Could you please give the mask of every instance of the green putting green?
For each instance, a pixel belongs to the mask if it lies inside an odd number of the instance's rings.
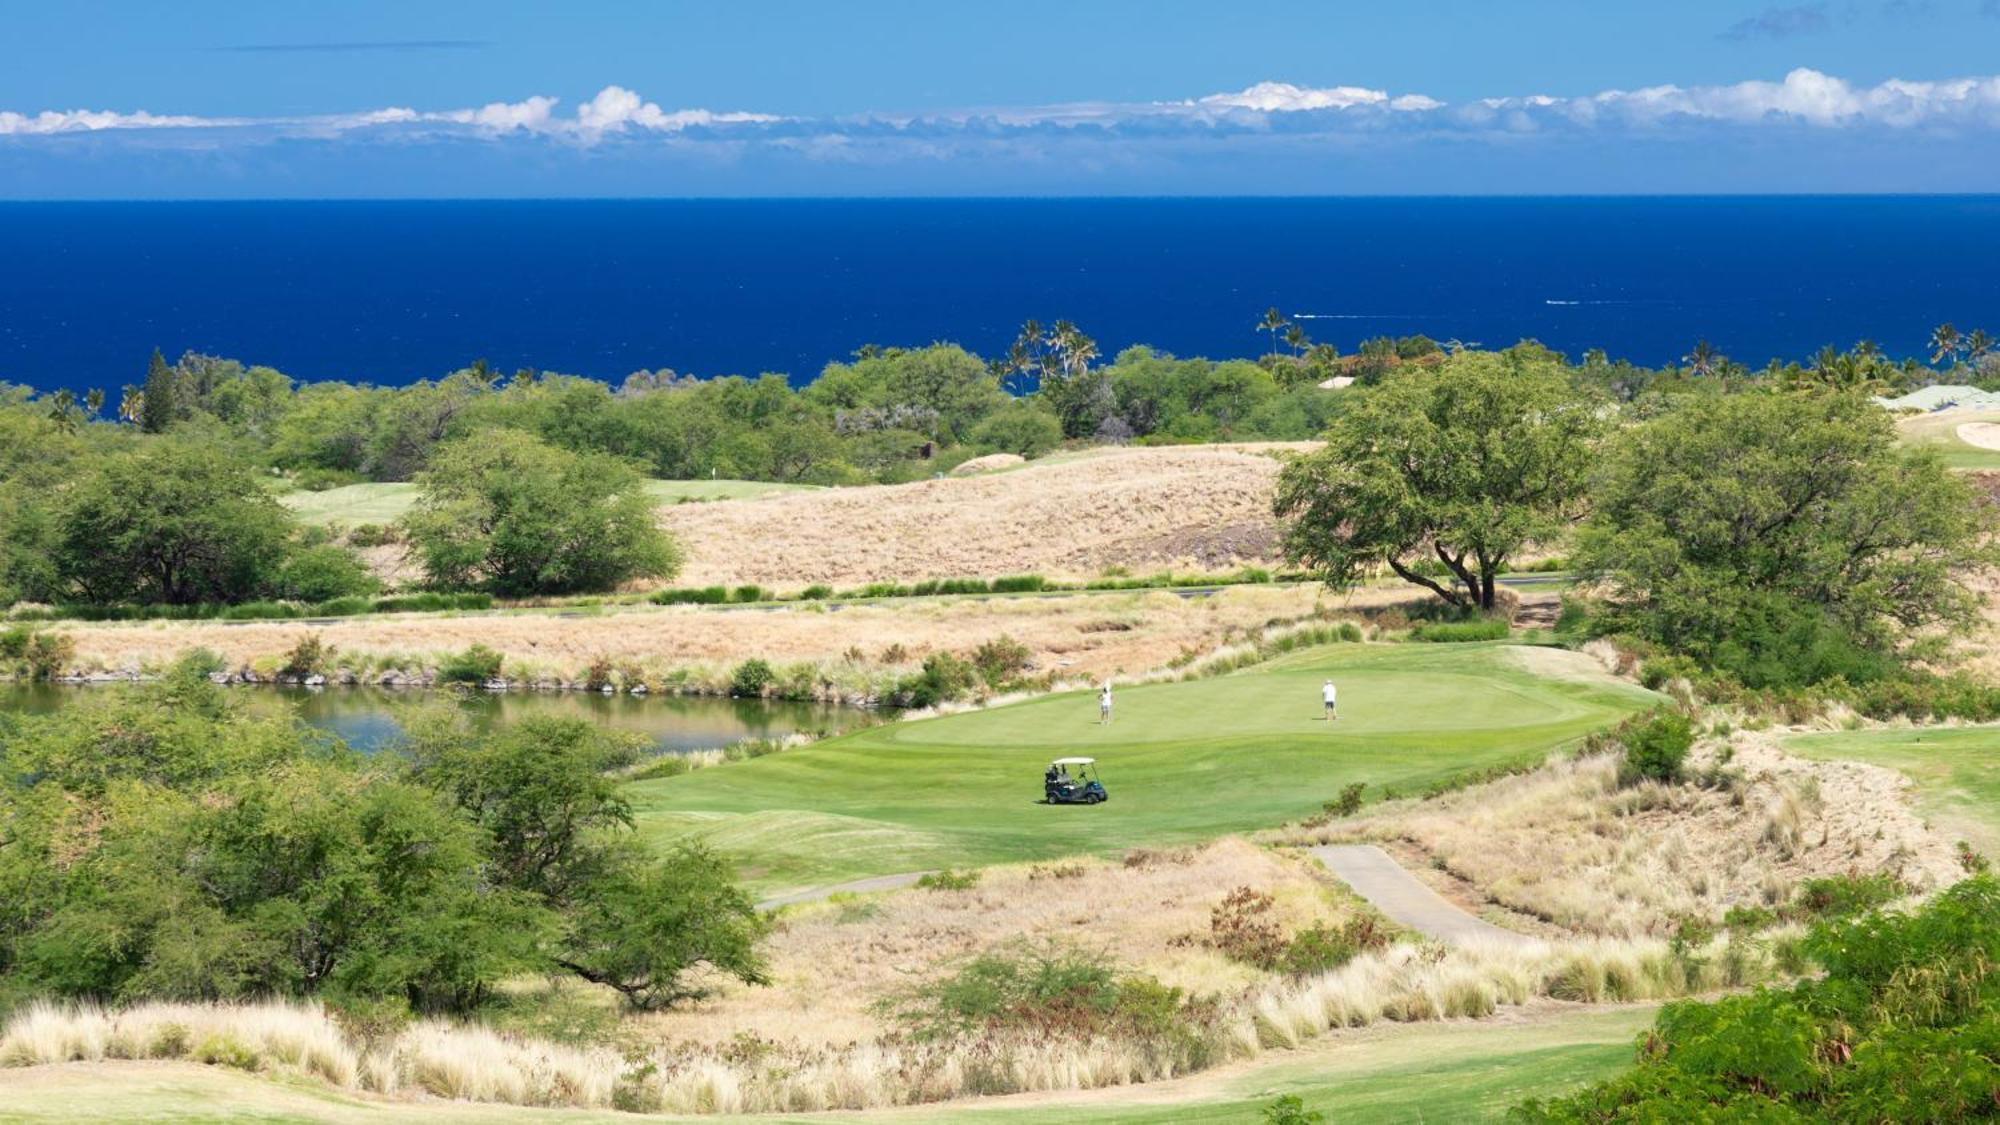
[[[1228,676],[1117,689],[1114,722],[1100,725],[1094,692],[1063,693],[984,711],[885,725],[803,749],[676,777],[636,783],[628,789],[641,830],[658,842],[694,834],[737,860],[745,881],[760,892],[834,883],[858,877],[954,865],[1006,862],[1192,841],[1270,826],[1314,812],[1350,782],[1410,789],[1463,771],[1538,755],[1654,701],[1653,694],[1603,675],[1581,656],[1498,645],[1327,645]],[[1042,805],[1041,774],[1052,757],[1095,756],[1111,799],[1097,807]],[[1319,685],[1330,676],[1340,688],[1341,718],[1322,720]]]
[[[1806,757],[1860,761],[1898,770],[1911,778],[1916,787],[1918,809],[1942,830],[1964,839],[1988,856],[2000,856],[2000,726],[1850,732],[1794,737],[1785,743],[1788,750]]]

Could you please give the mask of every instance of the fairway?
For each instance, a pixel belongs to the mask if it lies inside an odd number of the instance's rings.
[[[319,491],[296,491],[280,496],[280,501],[293,510],[304,523],[314,524],[340,523],[349,525],[391,523],[409,511],[416,499],[416,484],[393,482],[357,484]],[[684,502],[744,498],[779,492],[802,490],[811,486],[741,480],[648,480],[645,488],[659,506]]]
[[[1964,839],[1986,855],[2000,855],[2000,726],[1976,726],[1959,728],[1867,731],[1799,736],[1786,741],[1788,751],[1810,758],[1860,761],[1901,771],[1915,782],[1918,809],[1944,833]]]
[[[1070,692],[977,712],[879,727],[804,749],[628,787],[641,830],[657,842],[692,833],[734,858],[752,889],[764,893],[901,871],[1033,859],[1193,841],[1270,826],[1314,812],[1351,782],[1408,789],[1465,770],[1536,756],[1654,701],[1652,694],[1599,673],[1585,658],[1556,655],[1566,674],[1537,677],[1508,645],[1326,645],[1224,677],[1118,690],[1114,723],[1100,727],[1093,693]],[[1111,800],[1100,807],[1042,805],[1040,776],[1050,758],[1071,753],[1097,757]],[[1319,684],[1330,675],[1341,687],[1341,719],[1329,724],[1320,718]]]
[[[1985,449],[1965,441],[1959,436],[1958,427],[1966,423],[1985,422],[2000,422],[2000,412],[1969,410],[1952,410],[1906,418],[1898,421],[1897,428],[1903,442],[1909,445],[1936,448],[1945,465],[1955,469],[1976,470],[2000,469],[2000,450]]]

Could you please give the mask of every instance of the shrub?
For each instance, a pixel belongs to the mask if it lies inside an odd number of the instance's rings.
[[[319,633],[310,633],[300,638],[287,655],[279,671],[280,676],[303,678],[323,673],[326,662],[331,653],[330,647],[325,645]]]
[[[224,670],[228,664],[221,654],[205,647],[197,647],[184,651],[174,662],[175,671],[203,678]]]
[[[1006,1031],[1071,1038],[1119,1034],[1137,1038],[1180,1039],[1188,1035],[1189,1007],[1182,992],[1143,975],[1123,973],[1103,955],[1059,944],[1039,946],[1020,944],[987,951],[962,963],[947,974],[891,997],[881,1007],[916,1040],[946,1040],[983,1032]]]
[[[662,605],[695,604],[722,604],[729,600],[729,590],[721,585],[700,588],[659,590],[650,597],[653,602]]]
[[[1327,813],[1337,816],[1351,816],[1359,812],[1362,806],[1365,783],[1355,782],[1344,787],[1336,800],[1327,802],[1324,807]]]
[[[495,679],[499,676],[503,662],[501,654],[481,644],[474,644],[463,652],[447,658],[439,667],[437,679],[442,683],[449,684],[456,683],[481,684]]]
[[[285,599],[309,602],[321,602],[348,596],[371,595],[379,591],[381,583],[351,551],[330,543],[296,549],[279,569],[275,583],[278,594]]]
[[[1417,641],[1443,643],[1481,642],[1504,639],[1510,635],[1511,627],[1506,621],[1496,618],[1474,620],[1424,623],[1412,631],[1411,638]]]
[[[962,871],[946,868],[920,876],[916,883],[917,888],[950,891],[957,891],[970,889],[978,883],[981,874],[976,868]]]
[[[52,679],[64,671],[75,658],[75,640],[66,633],[38,631],[29,634],[24,644],[21,658],[30,679],[41,681]]]
[[[1286,951],[1287,941],[1278,923],[1269,916],[1275,904],[1273,896],[1248,886],[1232,889],[1212,910],[1207,945],[1230,959],[1264,969],[1275,969]]]
[[[833,597],[834,592],[832,587],[824,584],[814,584],[801,591],[799,597],[803,600],[825,600]]]
[[[1338,927],[1315,925],[1292,935],[1274,966],[1288,976],[1303,977],[1329,972],[1346,964],[1359,954],[1388,947],[1389,936],[1372,915],[1352,917]]]
[[[379,525],[371,523],[363,523],[346,532],[346,541],[350,546],[358,548],[368,548],[393,544],[400,541],[400,533],[394,525]]]
[[[310,616],[319,617],[339,617],[365,614],[373,611],[375,607],[373,600],[363,597],[356,596],[332,599],[313,606],[310,611]]]
[[[977,674],[972,664],[949,653],[939,652],[926,657],[918,674],[906,679],[898,690],[907,707],[924,708],[964,697],[973,688]]]
[[[1676,784],[1683,778],[1685,760],[1694,740],[1693,726],[1686,715],[1676,711],[1663,711],[1628,721],[1620,727],[1617,736],[1625,751],[1619,768],[1619,784],[1629,786],[1647,780]]]
[[[752,584],[737,586],[731,593],[730,600],[739,603],[756,603],[765,600],[765,592],[762,587]]]
[[[1990,1117],[1996,1084],[1994,1003],[2000,1000],[2000,977],[1991,970],[2000,953],[2000,887],[1988,876],[1965,879],[1910,914],[1882,911],[1815,925],[1802,944],[1803,953],[1825,972],[1788,989],[1767,988],[1710,1002],[1684,1001],[1665,1006],[1640,1044],[1636,1065],[1626,1073],[1561,1098],[1529,1101],[1515,1108],[1513,1119],[1529,1122],[1670,1121],[1959,1121]]]
[[[1641,684],[1649,689],[1658,690],[1675,680],[1699,681],[1703,671],[1693,659],[1679,655],[1662,655],[1645,660],[1640,664],[1639,673]]]
[[[0,632],[0,660],[20,660],[26,655],[29,640],[33,632],[27,625],[16,625]]]
[[[759,658],[751,658],[740,663],[731,674],[731,695],[744,698],[761,698],[777,676],[769,663]]]
[[[997,687],[1013,679],[1016,674],[1030,666],[1033,652],[1028,647],[1005,634],[976,646],[970,660],[983,681],[991,687]]]
[[[224,607],[219,614],[223,620],[285,619],[298,616],[298,608],[288,603],[273,601],[253,601]]]
[[[991,591],[995,593],[1016,593],[1041,591],[1048,586],[1047,580],[1043,576],[1030,574],[1000,577],[992,580]]]
[[[1322,1125],[1326,1120],[1325,1114],[1320,1111],[1306,1109],[1302,1100],[1296,1095],[1283,1095],[1262,1109],[1262,1119],[1265,1125]]]

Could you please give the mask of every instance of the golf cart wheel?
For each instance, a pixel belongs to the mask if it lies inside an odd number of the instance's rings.
[[[1088,803],[1093,804],[1101,803],[1106,798],[1102,795],[1098,794],[1091,794],[1088,798]]]

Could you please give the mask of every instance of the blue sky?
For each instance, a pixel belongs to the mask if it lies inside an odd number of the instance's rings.
[[[503,3],[490,2],[30,3],[7,0],[0,20],[0,198],[592,195],[1211,194],[1778,191],[1991,191],[2000,178],[2000,0],[1810,0],[1806,3],[1408,0],[1398,3],[963,2]]]

